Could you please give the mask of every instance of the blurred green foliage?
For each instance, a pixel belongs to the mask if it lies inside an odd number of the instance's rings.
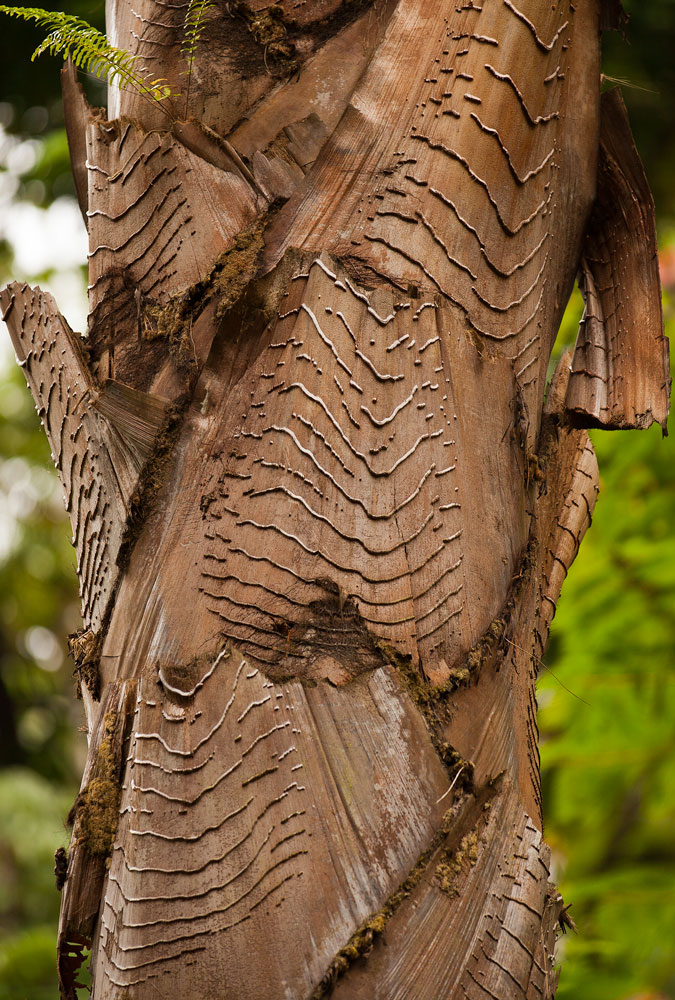
[[[630,997],[675,997],[675,543],[675,446],[656,426],[645,432],[591,432],[600,468],[601,492],[592,523],[565,586],[554,623],[539,687],[542,766],[547,839],[553,848],[556,871],[565,900],[572,903],[579,934],[566,936],[558,1000],[623,1000]],[[578,299],[568,312],[559,340],[568,339],[577,322]],[[672,342],[675,337],[675,319],[666,324]],[[673,311],[665,294],[666,314]]]
[[[19,196],[46,206],[55,198],[64,195],[75,196],[63,119],[59,73],[62,65],[61,60],[44,57],[31,63],[30,56],[44,33],[33,25],[20,21],[9,23],[4,18],[0,35],[0,64],[2,68],[2,92],[0,96],[0,124],[14,134],[40,139],[40,155],[33,169],[22,178]],[[104,4],[95,0],[72,0],[62,3],[52,1],[42,4],[48,10],[65,10],[82,18],[100,30],[104,30]],[[105,104],[105,86],[98,80],[81,75],[90,103],[96,106]]]
[[[3,511],[0,538],[0,718],[0,766],[23,765],[49,780],[59,783],[75,781],[79,764],[74,758],[73,728],[81,724],[81,711],[74,704],[69,686],[71,666],[66,655],[65,636],[79,625],[80,620],[69,525],[63,507],[60,485],[56,481],[46,440],[20,370],[13,367],[3,372],[0,390],[0,505]]]
[[[580,931],[562,938],[560,1000],[675,1000],[675,537],[675,446],[654,428],[647,432],[592,433],[601,469],[601,494],[594,520],[564,589],[540,681],[540,720],[547,839],[554,850],[555,873]],[[85,750],[81,704],[76,702],[64,637],[79,625],[73,549],[47,445],[19,370],[0,364],[0,1000],[56,1000],[55,933],[59,902],[52,871],[54,850],[68,840],[63,820],[76,794]],[[627,43],[617,33],[606,36],[605,74],[629,82],[624,91],[636,139],[650,177],[666,243],[675,263],[675,186],[672,175],[675,144],[675,0],[623,0],[631,15]],[[0,34],[0,59],[3,66],[0,123],[20,137],[36,141],[34,163],[18,176],[16,196],[44,206],[73,192],[59,94],[58,61],[28,62],[38,38],[31,27],[15,23]],[[47,5],[66,9],[102,28],[103,4],[85,0]],[[555,351],[574,341],[581,300],[575,291]],[[0,238],[0,281],[12,277],[12,247]],[[101,85],[86,82],[91,102],[104,103]]]
[[[55,1000],[57,992],[55,980],[55,928],[58,920],[59,898],[54,886],[53,859],[55,846],[66,846],[68,838],[63,820],[73,799],[69,790],[24,766],[0,770],[0,942],[0,1000]]]
[[[45,438],[18,365],[0,371],[0,1000],[56,1000],[55,942],[59,903],[53,871],[55,849],[68,843],[65,818],[77,792],[85,751],[82,706],[76,702],[65,638],[80,622],[70,531]]]

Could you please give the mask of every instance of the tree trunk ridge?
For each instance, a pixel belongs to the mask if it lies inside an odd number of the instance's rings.
[[[187,98],[172,98],[173,120],[135,93],[110,91],[110,117],[89,108],[69,69],[64,76],[66,119],[78,192],[90,235],[90,321],[85,342],[71,332],[49,295],[15,283],[1,294],[4,316],[44,423],[64,486],[78,557],[85,630],[72,642],[90,731],[89,757],[77,803],[59,931],[61,995],[74,999],[78,965],[90,950],[94,1000],[151,998],[403,1000],[549,998],[555,995],[554,940],[562,910],[542,833],[535,681],[560,589],[593,513],[599,478],[586,426],[665,426],[668,402],[667,351],[661,320],[651,199],[618,93],[599,94],[600,29],[617,5],[470,0],[448,7],[419,0],[264,5],[256,1],[214,7],[198,52]],[[107,5],[111,39],[150,62],[154,76],[179,79],[183,6],[145,0]],[[576,350],[563,357],[547,391],[546,372],[555,335],[578,267],[587,304]]]

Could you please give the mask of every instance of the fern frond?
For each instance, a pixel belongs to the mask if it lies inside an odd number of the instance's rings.
[[[190,0],[186,14],[183,30],[183,42],[180,51],[186,62],[186,69],[180,74],[187,77],[187,82],[185,98],[185,114],[187,118],[189,103],[190,87],[196,49],[201,39],[206,21],[215,4],[210,0]]]
[[[159,101],[171,96],[172,92],[165,80],[152,79],[144,74],[142,68],[137,68],[137,56],[111,45],[105,35],[80,18],[57,11],[49,11],[38,8],[14,7],[0,4],[0,13],[30,21],[35,21],[38,26],[47,29],[48,34],[33,52],[32,61],[45,52],[71,59],[76,67],[114,83],[131,88],[140,94]]]
[[[184,37],[180,52],[186,61],[187,67],[183,74],[189,77],[192,73],[196,50],[202,36],[208,16],[216,5],[210,0],[190,0],[184,23],[183,33]]]

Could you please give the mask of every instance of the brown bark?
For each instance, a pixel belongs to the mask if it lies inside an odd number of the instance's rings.
[[[542,830],[534,683],[562,582],[592,515],[598,472],[584,425],[643,426],[666,419],[668,391],[650,198],[619,97],[600,97],[599,27],[618,13],[613,4],[488,0],[446,6],[421,0],[300,4],[229,3],[215,10],[198,54],[187,114],[176,97],[170,118],[136,94],[111,94],[111,119],[89,109],[71,75],[64,80],[69,138],[90,237],[91,315],[86,347],[68,330],[48,295],[15,285],[2,294],[6,320],[41,412],[65,486],[78,553],[86,631],[76,647],[90,730],[90,756],[76,808],[60,929],[61,992],[69,998],[83,948],[91,947],[95,997],[274,998],[472,998],[553,997],[553,941],[563,902],[551,883]],[[155,75],[178,80],[182,6],[142,0],[139,5],[109,4],[112,40],[143,55]],[[579,265],[588,306],[573,359],[563,358],[544,404],[546,368],[561,315]]]

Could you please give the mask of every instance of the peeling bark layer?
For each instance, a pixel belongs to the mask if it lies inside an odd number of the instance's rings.
[[[188,93],[161,108],[133,94],[111,94],[109,116],[89,110],[70,74],[64,80],[69,139],[90,236],[90,318],[86,351],[42,293],[14,285],[3,294],[3,310],[47,428],[74,519],[86,632],[75,641],[90,730],[89,761],[76,807],[60,930],[61,992],[73,998],[78,964],[90,948],[96,1000],[181,994],[185,1000],[311,998],[553,997],[553,944],[562,902],[549,880],[548,851],[543,842],[534,682],[561,587],[593,512],[598,473],[583,421],[639,426],[666,419],[668,384],[653,261],[653,213],[615,98],[607,98],[600,127],[599,32],[613,5],[497,0],[446,7],[417,0],[365,3],[318,2],[299,6],[232,3],[213,9]],[[144,0],[109,5],[112,40],[151,61],[153,75],[178,78],[183,7]],[[588,307],[573,362],[564,358],[544,401],[546,370],[557,326],[581,261]],[[609,301],[635,260],[640,266],[631,301]],[[622,214],[629,206],[645,239],[622,240]],[[612,370],[602,393],[588,392],[585,380]]]
[[[164,420],[167,403],[109,380],[100,386],[91,375],[86,358],[86,346],[71,330],[57,309],[51,295],[14,283],[0,293],[0,307],[17,355],[32,392],[52,450],[52,457],[63,484],[65,505],[71,519],[85,626],[95,631],[100,630],[118,574],[117,560],[131,510],[131,502],[138,479]]]
[[[669,387],[668,344],[664,335],[660,299],[646,291],[659,288],[659,277],[653,203],[644,171],[632,139],[625,108],[617,88],[603,95],[600,140],[599,189],[581,258],[581,287],[587,304],[580,327],[566,402],[578,423],[615,429],[645,427],[656,421],[666,430]]]

